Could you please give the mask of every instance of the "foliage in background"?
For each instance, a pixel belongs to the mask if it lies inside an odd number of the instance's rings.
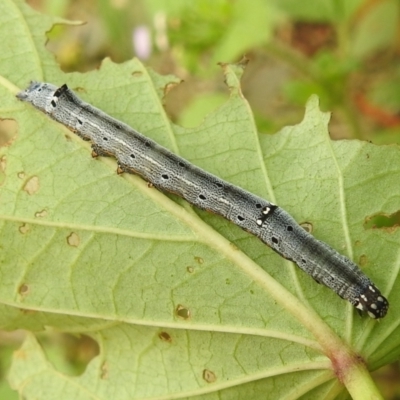
[[[186,113],[199,122],[214,105],[226,99],[225,89],[220,85],[220,73],[216,62],[235,62],[245,54],[252,60],[243,82],[244,91],[256,113],[257,121],[261,130],[272,132],[283,126],[300,120],[302,106],[311,93],[319,94],[323,108],[333,110],[335,118],[331,133],[336,137],[360,138],[382,143],[398,142],[400,119],[397,115],[400,105],[398,62],[399,1],[393,0],[314,0],[303,2],[292,0],[237,0],[195,1],[177,0],[115,1],[107,0],[70,3],[66,0],[55,2],[42,0],[41,6],[45,12],[58,11],[71,18],[93,21],[90,32],[80,30],[80,35],[71,34],[66,42],[57,34],[61,43],[56,51],[67,70],[91,68],[106,55],[110,55],[117,61],[127,60],[136,53],[133,45],[134,27],[145,27],[152,36],[152,56],[145,61],[163,73],[172,73],[186,80],[186,86],[170,97],[169,110],[178,122],[187,121]],[[208,108],[202,98],[209,99],[215,95]]]

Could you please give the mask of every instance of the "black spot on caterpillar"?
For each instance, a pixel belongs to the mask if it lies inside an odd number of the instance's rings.
[[[31,82],[28,88],[17,95],[18,99],[28,102],[85,139],[92,141],[93,155],[113,155],[118,161],[119,171],[136,172],[158,189],[175,193],[197,207],[211,211],[226,218],[255,236],[285,258],[294,262],[317,282],[326,285],[361,311],[366,313],[372,318],[381,318],[386,315],[389,305],[387,300],[356,264],[326,244],[316,239],[302,228],[286,211],[274,204],[227,182],[191,164],[145,136],[80,99],[65,84],[58,88],[50,83]],[[149,160],[155,161],[149,168]],[[183,178],[182,169],[186,172]]]

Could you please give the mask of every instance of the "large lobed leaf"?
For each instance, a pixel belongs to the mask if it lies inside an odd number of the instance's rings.
[[[45,33],[55,21],[33,12],[21,0],[4,0],[0,5],[0,28],[3,39],[0,54],[1,118],[15,120],[19,127],[12,141],[0,149],[2,172],[0,191],[0,281],[1,325],[4,329],[24,328],[35,333],[49,326],[61,331],[90,334],[100,345],[100,352],[81,376],[73,377],[60,372],[49,362],[32,333],[15,355],[8,381],[26,398],[106,399],[113,398],[264,398],[267,392],[271,398],[333,398],[344,389],[335,376],[328,355],[340,346],[362,355],[372,370],[399,357],[398,302],[399,231],[364,230],[365,218],[380,212],[394,213],[400,205],[400,161],[398,147],[379,147],[359,141],[330,141],[327,128],[329,116],[319,111],[316,97],[309,101],[303,122],[271,136],[258,135],[249,107],[240,91],[240,77],[244,66],[224,65],[225,78],[232,94],[228,102],[207,117],[198,128],[184,129],[170,122],[161,104],[164,93],[178,79],[160,76],[134,60],[118,66],[106,59],[99,70],[84,74],[63,74],[44,48]],[[314,235],[357,261],[392,303],[388,315],[380,323],[354,313],[353,307],[248,234],[219,217],[195,209],[179,198],[161,193],[134,175],[117,176],[115,159],[91,159],[89,145],[35,109],[15,99],[15,94],[31,80],[49,81],[59,85],[65,83],[80,93],[81,97],[210,172],[281,205],[300,222],[312,227]]]

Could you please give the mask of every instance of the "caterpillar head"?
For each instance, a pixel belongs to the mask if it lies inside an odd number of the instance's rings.
[[[29,86],[24,90],[18,93],[16,96],[19,100],[31,103],[37,108],[45,112],[49,113],[50,104],[57,89],[57,87],[51,84],[33,81],[31,81]]]
[[[369,284],[363,292],[359,296],[355,301],[354,305],[357,309],[367,313],[371,318],[378,319],[383,318],[386,314],[388,310],[389,304],[387,300],[373,284]]]

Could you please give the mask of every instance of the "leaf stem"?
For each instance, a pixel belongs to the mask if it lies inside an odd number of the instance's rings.
[[[383,398],[373,380],[365,364],[362,360],[358,359],[359,360],[353,360],[353,363],[347,368],[343,368],[341,376],[342,378],[342,382],[346,387],[350,394],[352,399],[367,400],[378,400]]]

